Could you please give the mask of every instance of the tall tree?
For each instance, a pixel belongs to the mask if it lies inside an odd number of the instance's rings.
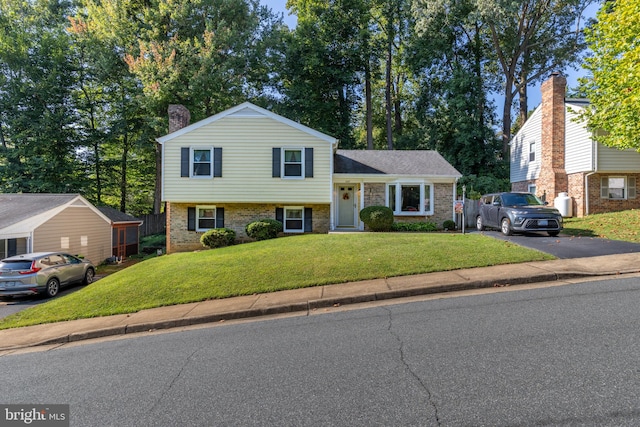
[[[166,132],[166,112],[169,104],[178,102],[191,110],[193,120],[199,120],[248,99],[261,103],[267,102],[269,91],[264,89],[270,73],[270,50],[274,30],[280,23],[266,7],[260,5],[258,0],[152,0],[146,1],[104,0],[98,2],[87,0],[88,19],[103,37],[119,41],[119,52],[142,85],[144,95],[142,103],[156,136]],[[156,161],[157,176],[154,209],[157,213],[160,209],[160,152],[157,148]],[[148,143],[155,144],[152,138]]]
[[[593,53],[586,61],[585,68],[591,73],[591,77],[581,80],[581,88],[590,101],[592,107],[585,112],[589,127],[594,133],[594,138],[605,145],[621,149],[633,148],[640,151],[640,71],[639,65],[640,59],[640,0],[628,0],[626,1],[608,1],[597,15],[597,23],[587,33],[587,41]]]
[[[3,138],[0,153],[0,191],[11,192],[52,192],[57,193],[82,192],[86,183],[84,169],[77,156],[80,140],[76,127],[77,114],[72,95],[75,84],[76,59],[69,54],[71,42],[65,30],[67,17],[73,6],[65,0],[19,1],[0,0],[0,94],[1,125]]]
[[[583,33],[584,23],[583,14],[586,7],[594,0],[524,0],[517,2],[510,0],[478,0],[477,4],[483,20],[489,28],[495,54],[503,81],[503,91],[504,103],[502,117],[503,156],[508,157],[512,121],[511,112],[514,99],[520,94],[520,116],[524,119],[527,113],[526,87],[545,77],[552,71],[565,68],[577,62],[585,47]]]

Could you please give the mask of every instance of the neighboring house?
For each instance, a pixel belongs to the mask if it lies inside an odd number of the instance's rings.
[[[566,78],[555,72],[542,85],[542,102],[512,139],[510,161],[510,178],[513,191],[529,191],[544,197],[551,205],[561,193],[566,193],[570,200],[571,214],[579,217],[590,214],[640,208],[640,200],[637,196],[637,185],[640,181],[640,153],[634,150],[618,150],[595,142],[584,121],[579,120],[579,112],[590,105],[586,99],[565,99]]]
[[[0,194],[0,259],[9,256],[32,252],[49,251],[62,251],[75,255],[79,255],[97,265],[111,256],[111,224],[109,219],[83,197],[76,194]]]
[[[111,254],[121,259],[132,255],[137,255],[139,252],[139,242],[140,234],[139,229],[143,221],[111,207],[97,207],[111,222],[112,228],[112,247]]]
[[[182,106],[172,105],[169,109],[169,134],[157,140],[162,146],[162,200],[166,202],[167,226],[167,252],[201,249],[200,236],[209,229],[226,227],[233,229],[241,240],[246,239],[245,226],[255,220],[266,218],[278,219],[284,224],[284,233],[326,233],[333,230],[363,230],[364,226],[359,219],[359,211],[369,205],[386,205],[395,210],[397,220],[412,221],[432,221],[440,225],[446,219],[454,219],[453,207],[457,179],[462,175],[434,151],[371,151],[337,150],[338,140],[250,103],[244,103],[189,126],[189,112]]]

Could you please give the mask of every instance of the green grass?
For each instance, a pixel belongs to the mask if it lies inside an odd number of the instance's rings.
[[[478,234],[402,233],[355,233],[351,234],[305,235],[282,238],[199,252],[179,253],[147,259],[108,276],[81,290],[25,310],[0,320],[0,329],[83,318],[135,312],[143,309],[213,299],[378,278],[538,260],[554,259],[552,256]]]
[[[629,210],[625,211],[590,215],[586,217],[565,219],[563,233],[568,235],[579,236],[596,237],[640,243],[640,210]]]

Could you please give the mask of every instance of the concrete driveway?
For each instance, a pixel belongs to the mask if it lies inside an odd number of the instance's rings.
[[[640,252],[640,244],[605,239],[594,237],[581,237],[569,236],[561,234],[556,237],[551,237],[544,233],[529,233],[525,235],[520,235],[504,236],[501,232],[492,230],[487,230],[482,232],[483,234],[501,240],[512,242],[518,245],[534,249],[551,254],[561,259],[577,258],[619,254]]]

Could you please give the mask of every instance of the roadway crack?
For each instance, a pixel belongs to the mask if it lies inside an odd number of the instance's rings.
[[[189,364],[194,355],[201,349],[197,348],[187,357],[177,373],[173,377],[171,381],[167,387],[163,390],[161,394],[156,400],[149,413],[155,413],[156,408],[160,405],[164,398],[171,389],[176,382],[181,376],[185,369]]]
[[[405,369],[417,382],[424,391],[426,393],[427,399],[434,412],[434,414],[436,425],[440,426],[441,424],[439,418],[438,409],[435,402],[432,397],[432,394],[428,386],[419,375],[415,373],[405,358],[404,343],[399,334],[393,330],[393,313],[388,307],[384,307],[382,308],[388,312],[388,317],[389,321],[387,331],[394,337],[398,343],[398,351],[400,356],[400,360]]]

